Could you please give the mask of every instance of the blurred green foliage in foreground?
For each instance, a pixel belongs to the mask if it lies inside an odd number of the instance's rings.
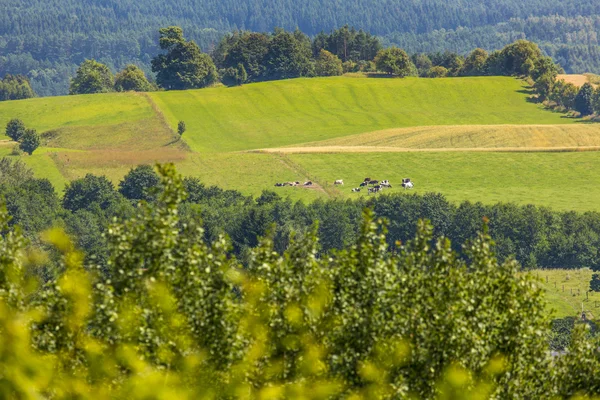
[[[455,257],[447,240],[432,241],[432,226],[421,221],[415,239],[390,251],[385,239],[385,221],[375,221],[367,210],[357,243],[327,258],[317,258],[318,242],[315,231],[297,238],[283,255],[277,254],[268,235],[251,251],[249,268],[244,269],[230,255],[228,240],[220,238],[208,246],[202,240],[201,227],[179,222],[177,206],[185,197],[182,182],[172,165],[158,166],[163,188],[157,204],[140,203],[135,218],[113,224],[107,235],[111,255],[104,265],[83,265],[84,258],[60,229],[45,232],[44,239],[62,253],[62,271],[55,280],[40,286],[35,282],[35,267],[43,263],[45,255],[30,249],[18,230],[9,229],[6,209],[0,213],[4,233],[0,242],[0,398],[22,399],[188,399],[310,399],[349,398],[524,399],[565,398],[600,395],[600,372],[599,344],[577,330],[567,353],[552,357],[548,342],[550,332],[540,288],[531,276],[518,273],[518,264],[510,260],[499,266],[484,222],[482,235],[465,246],[468,264]]]

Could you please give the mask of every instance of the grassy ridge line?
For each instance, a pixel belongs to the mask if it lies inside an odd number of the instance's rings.
[[[185,121],[188,128],[185,138],[192,149],[198,152],[225,152],[289,146],[392,128],[441,125],[570,124],[574,121],[544,110],[541,106],[526,101],[529,93],[523,82],[513,78],[503,77],[424,79],[413,78],[391,79],[334,77],[330,78],[310,78],[258,83],[231,88],[222,87],[185,91],[155,92],[150,95],[165,114],[172,127],[180,120]]]

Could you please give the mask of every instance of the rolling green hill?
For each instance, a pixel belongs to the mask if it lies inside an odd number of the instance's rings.
[[[458,78],[448,79],[387,79],[337,77],[316,79],[307,78],[284,81],[267,82],[232,88],[217,88],[178,92],[159,92],[150,94],[158,106],[163,109],[171,125],[175,127],[177,120],[185,120],[188,130],[186,140],[195,151],[234,151],[284,146],[339,137],[389,128],[440,125],[537,124],[568,124],[574,122],[557,114],[542,110],[538,105],[527,102],[527,90],[521,81],[505,77]]]
[[[404,177],[414,178],[417,192],[438,191],[457,201],[465,200],[489,202],[507,201],[545,205],[564,210],[600,210],[600,177],[593,173],[599,169],[600,125],[582,123],[528,101],[528,89],[521,80],[502,77],[428,79],[387,79],[338,77],[290,80],[253,84],[232,88],[219,87],[195,91],[111,94],[46,98],[0,103],[0,127],[15,116],[42,133],[44,146],[31,156],[21,156],[40,176],[49,177],[58,187],[87,173],[104,174],[116,182],[133,166],[142,163],[175,162],[184,174],[199,177],[205,182],[255,195],[265,189],[276,190],[283,196],[310,201],[322,197],[344,197],[365,195],[350,192],[366,175],[397,182]],[[314,188],[274,188],[274,182],[314,180]],[[185,121],[188,129],[181,140],[174,131],[179,120]],[[8,155],[14,143],[0,141],[0,155]],[[334,179],[345,179],[346,187],[333,187]],[[557,152],[578,149],[586,152]]]

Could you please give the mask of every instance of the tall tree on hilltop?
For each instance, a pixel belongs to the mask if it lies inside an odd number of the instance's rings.
[[[114,77],[109,68],[105,65],[94,60],[87,60],[82,63],[78,69],[75,77],[71,81],[70,90],[70,94],[87,94],[111,92],[113,88]]]
[[[314,67],[311,62],[311,58],[310,39],[299,31],[291,32],[287,32],[283,30],[277,30],[273,36],[270,43],[269,50],[265,57],[265,62],[267,69],[266,73],[269,79],[284,79],[305,76],[310,76],[314,74]]]
[[[487,73],[486,68],[486,63],[488,58],[488,54],[484,49],[478,48],[473,50],[466,59],[459,74],[467,76],[475,76],[484,75]]]
[[[322,49],[316,62],[315,66],[316,74],[319,76],[337,76],[342,75],[343,71],[342,62],[338,57],[326,50]]]
[[[542,57],[542,53],[537,44],[526,40],[517,40],[517,41],[507,46],[501,51],[503,72],[508,75],[530,75],[535,69],[536,62]]]
[[[160,37],[159,42],[160,48],[167,53],[159,55],[152,60],[152,71],[157,73],[157,83],[162,87],[168,90],[180,90],[205,87],[215,82],[218,78],[216,68],[212,60],[209,55],[202,53],[198,45],[192,41],[186,41],[183,35],[183,31],[180,27],[173,26],[160,29]]]
[[[415,74],[416,68],[407,54],[404,50],[394,47],[380,50],[374,60],[378,70],[390,74],[399,75],[397,76],[403,77]]]
[[[115,90],[120,92],[127,91],[135,91],[142,92],[151,91],[153,87],[146,77],[143,71],[138,66],[130,64],[122,71],[115,76]]]
[[[249,81],[255,81],[263,79],[266,71],[265,56],[269,50],[270,38],[268,34],[251,32],[242,32],[240,33],[235,33],[223,39],[216,50],[214,54],[219,63],[219,68],[227,69],[232,68],[240,70],[240,64],[244,67]]]

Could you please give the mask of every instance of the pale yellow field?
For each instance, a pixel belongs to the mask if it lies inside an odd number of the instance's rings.
[[[582,123],[567,125],[476,125],[454,126],[431,126],[388,129],[298,145],[290,146],[294,148],[305,147],[314,148],[315,152],[325,151],[329,147],[335,152],[348,147],[369,148],[373,151],[394,151],[393,148],[402,149],[458,149],[462,150],[489,149],[499,149],[523,151],[539,149],[545,151],[553,149],[557,150],[594,149],[600,146],[600,124],[586,124]],[[279,150],[286,152],[285,147]],[[305,152],[312,152],[307,148]]]
[[[557,80],[563,80],[568,83],[571,83],[578,87],[580,87],[589,82],[594,86],[598,85],[590,78],[595,76],[592,74],[560,74],[557,76]]]

